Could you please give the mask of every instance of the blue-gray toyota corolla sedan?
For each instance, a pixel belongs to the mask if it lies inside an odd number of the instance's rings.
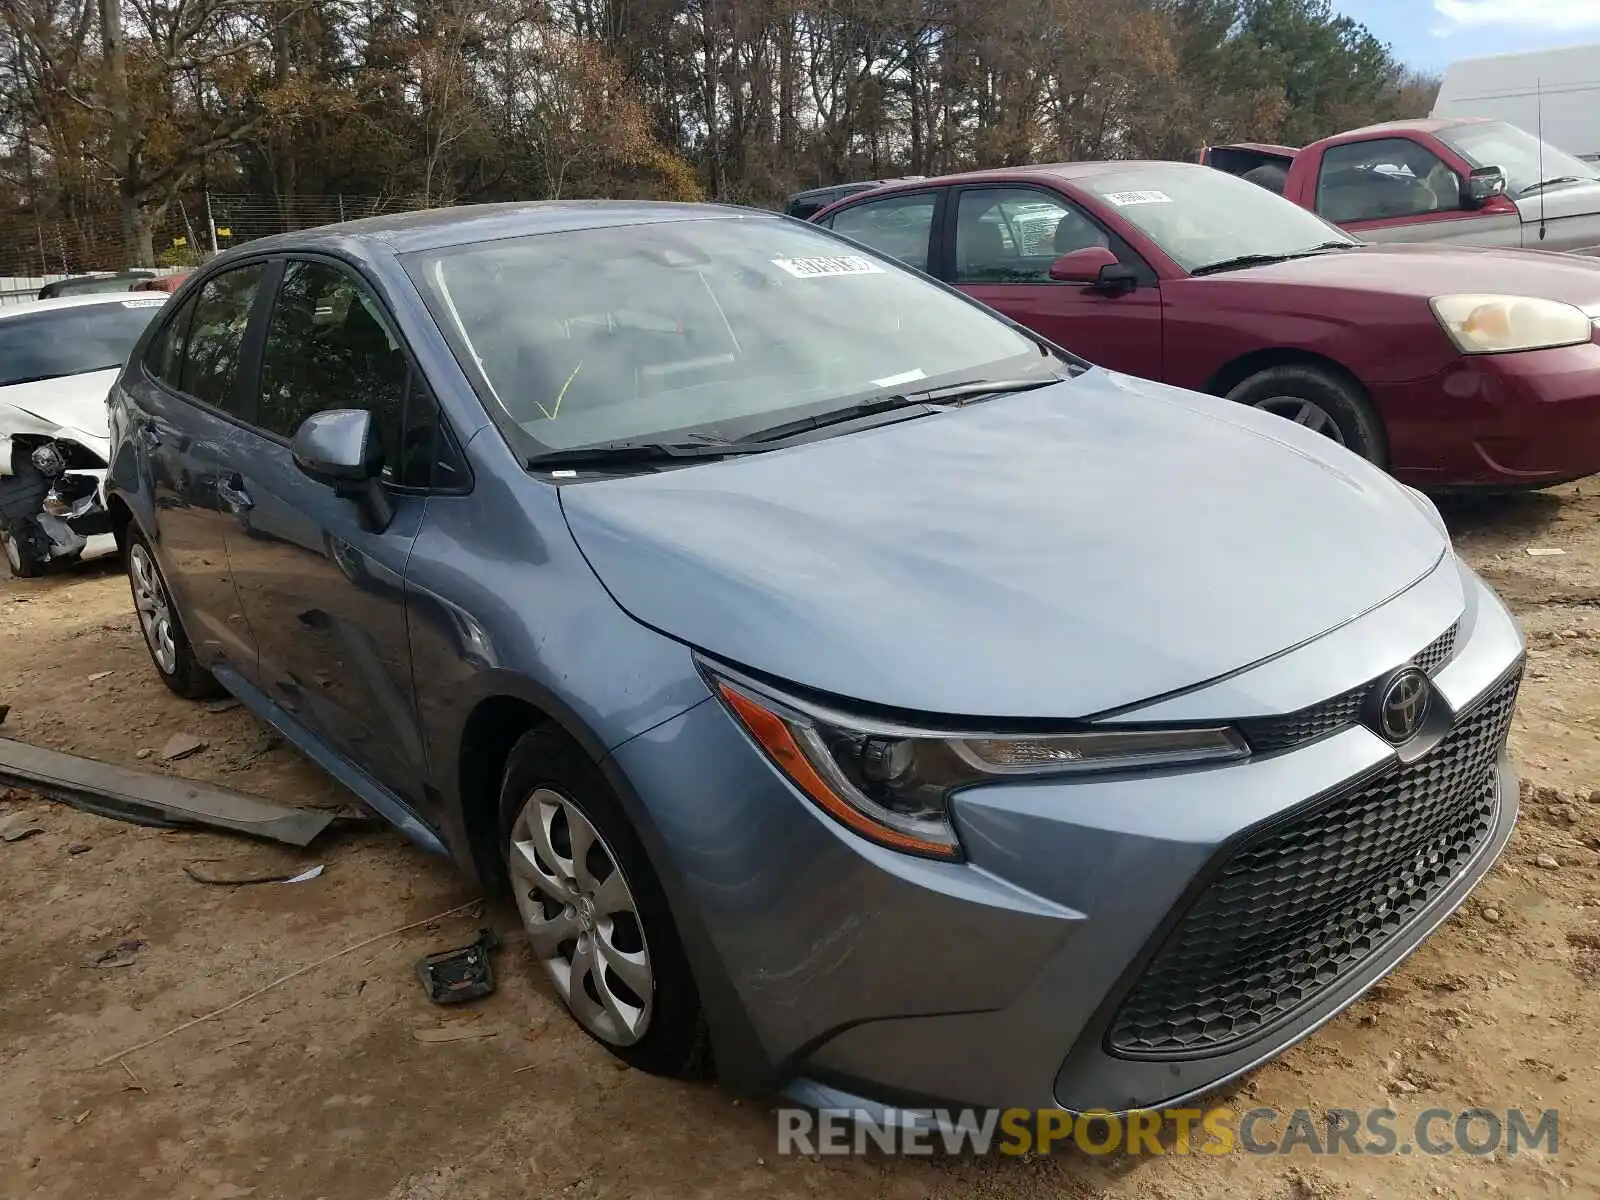
[[[1175,1102],[1234,1078],[1327,1021],[1413,949],[1468,894],[1510,837],[1518,793],[1504,752],[1524,649],[1506,609],[1458,558],[1432,504],[1326,439],[1257,410],[1088,367],[960,295],[820,228],[729,207],[616,204],[497,205],[384,218],[253,242],[194,273],[144,337],[111,394],[111,496],[139,617],[160,676],[181,695],[229,691],[418,842],[512,893],[534,955],[577,1023],[630,1064],[661,1073],[702,1071],[823,1106],[966,1104],[1120,1110]]]

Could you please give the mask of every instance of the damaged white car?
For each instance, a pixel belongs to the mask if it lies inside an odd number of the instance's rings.
[[[106,399],[110,387],[139,336],[166,301],[166,296],[122,293],[76,296],[0,307],[0,545],[13,576],[36,577],[50,564],[77,560],[94,537],[110,534],[103,489],[109,447]]]

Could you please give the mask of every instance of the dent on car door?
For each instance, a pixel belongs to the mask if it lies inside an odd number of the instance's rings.
[[[249,675],[255,668],[255,646],[232,579],[227,540],[233,520],[223,497],[223,482],[233,463],[249,451],[246,432],[238,422],[248,415],[249,395],[240,370],[247,335],[269,266],[259,261],[214,276],[178,310],[168,316],[150,344],[138,371],[127,375],[129,430],[140,465],[141,489],[149,499],[149,530],[189,638],[201,660],[209,666],[224,662]]]
[[[409,803],[421,804],[426,762],[416,714],[404,592],[406,564],[425,514],[428,489],[439,482],[435,438],[442,435],[435,404],[372,291],[344,266],[308,259],[288,262],[262,341],[254,452],[234,477],[238,527],[231,544],[236,581],[257,642],[260,686],[269,698],[322,743]],[[365,409],[384,451],[383,486],[393,516],[377,529],[356,503],[304,474],[296,464],[290,441],[308,416],[331,409]]]

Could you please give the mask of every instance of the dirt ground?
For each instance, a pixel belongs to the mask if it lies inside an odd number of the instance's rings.
[[[1458,544],[1515,608],[1530,641],[1530,665],[1512,740],[1525,779],[1523,819],[1506,856],[1463,909],[1366,1001],[1249,1080],[1229,1101],[1235,1108],[1395,1108],[1406,1122],[1426,1108],[1560,1109],[1560,1153],[1505,1157],[1091,1157],[1075,1152],[1018,1159],[780,1158],[771,1109],[713,1086],[670,1083],[624,1069],[571,1025],[514,937],[499,958],[500,991],[467,1013],[428,1005],[411,972],[420,953],[471,940],[478,921],[471,911],[401,935],[376,936],[473,899],[449,869],[385,831],[334,834],[303,855],[213,834],[137,828],[7,792],[0,814],[28,813],[44,832],[0,847],[0,1198],[471,1200],[480,1197],[1017,1197],[1368,1197],[1600,1195],[1600,735],[1600,479],[1556,492],[1449,507]],[[153,675],[114,562],[36,583],[0,580],[0,702],[13,706],[3,734],[48,747],[167,770],[302,805],[344,807],[350,798],[241,710],[214,712],[169,696]],[[197,862],[213,872],[326,863],[326,873],[308,883],[229,888],[199,884],[183,868]],[[347,946],[372,943],[121,1061],[95,1064]],[[207,741],[203,752],[167,767],[154,766],[169,736],[186,731]],[[483,921],[513,933],[514,913],[493,907]],[[1527,547],[1564,549],[1563,555],[1528,556]]]

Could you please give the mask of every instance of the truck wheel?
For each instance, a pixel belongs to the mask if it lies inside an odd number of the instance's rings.
[[[34,521],[41,508],[49,486],[44,476],[34,467],[24,446],[12,441],[12,475],[0,477],[0,546],[13,577],[34,579],[43,573],[48,555],[40,544],[42,537]]]
[[[1387,439],[1381,418],[1356,383],[1323,368],[1306,364],[1291,364],[1264,369],[1233,388],[1226,398],[1272,413],[1313,430],[1379,466],[1387,466]]]

